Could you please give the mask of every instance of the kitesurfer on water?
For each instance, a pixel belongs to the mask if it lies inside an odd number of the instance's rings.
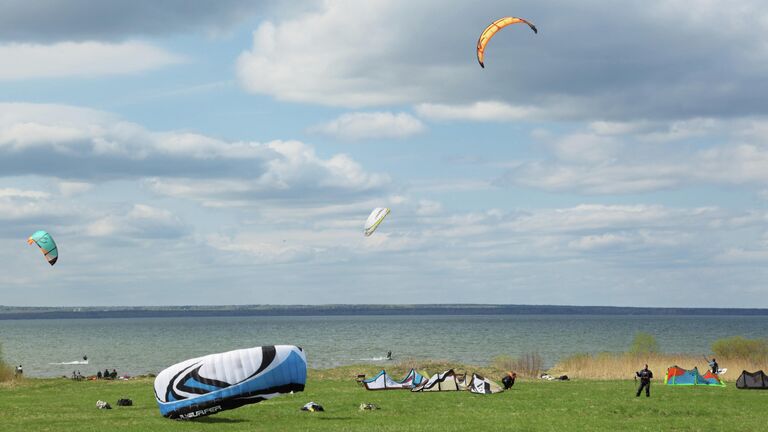
[[[641,384],[636,393],[636,397],[639,397],[643,388],[645,387],[646,397],[650,397],[650,386],[651,380],[653,376],[652,372],[648,369],[648,365],[646,364],[644,369],[636,372],[636,377],[640,378]]]

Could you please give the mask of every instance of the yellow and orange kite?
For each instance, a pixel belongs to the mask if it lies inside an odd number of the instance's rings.
[[[477,58],[480,65],[484,68],[484,53],[486,45],[490,40],[498,31],[507,26],[512,24],[525,23],[536,33],[538,32],[536,26],[524,19],[516,17],[505,17],[495,21],[486,28],[481,34],[477,43]]]

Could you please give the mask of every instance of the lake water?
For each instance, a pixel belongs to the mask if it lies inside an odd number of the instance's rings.
[[[736,335],[752,338],[768,338],[768,316],[663,316],[505,315],[501,316],[343,316],[321,317],[246,317],[0,320],[0,340],[5,360],[11,364],[23,364],[26,375],[39,377],[69,375],[76,369],[87,375],[108,368],[132,375],[158,372],[171,364],[200,355],[262,345],[291,344],[302,346],[306,350],[309,367],[324,368],[355,363],[387,364],[383,358],[390,349],[395,359],[411,357],[441,359],[473,364],[486,364],[496,355],[519,355],[532,352],[540,353],[549,367],[562,357],[579,352],[619,352],[628,350],[636,331],[654,334],[663,352],[678,353],[708,354],[713,340]],[[80,360],[84,354],[89,358],[89,365],[61,365],[49,364]]]

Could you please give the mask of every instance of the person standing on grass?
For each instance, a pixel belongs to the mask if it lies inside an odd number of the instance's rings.
[[[709,361],[709,365],[711,366],[712,373],[716,375],[718,374],[719,366],[714,357],[710,363]]]
[[[636,393],[636,397],[639,397],[641,393],[643,388],[645,387],[646,397],[650,397],[650,386],[651,380],[653,376],[652,372],[648,368],[647,363],[643,369],[636,372],[636,377],[640,378],[641,384]]]

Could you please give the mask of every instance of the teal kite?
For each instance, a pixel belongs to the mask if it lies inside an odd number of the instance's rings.
[[[47,231],[40,230],[31,235],[28,240],[28,244],[35,243],[40,249],[51,266],[52,266],[57,262],[58,254],[57,246],[51,235]]]

